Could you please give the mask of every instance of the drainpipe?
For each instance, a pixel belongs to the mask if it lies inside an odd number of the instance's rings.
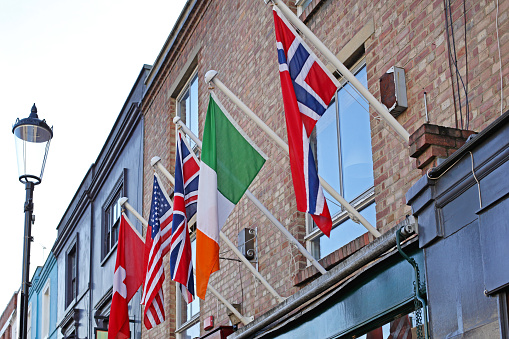
[[[423,311],[423,318],[424,338],[429,339],[428,327],[427,306],[426,300],[421,293],[421,289],[419,269],[418,265],[414,259],[409,257],[406,253],[404,253],[401,247],[400,238],[402,236],[406,238],[407,237],[415,232],[414,224],[409,224],[404,226],[403,226],[396,231],[396,242],[397,248],[399,252],[403,257],[406,260],[413,266],[415,277],[414,287],[416,299],[421,303]]]
[[[93,334],[94,320],[92,314],[93,300],[92,302],[93,296],[93,285],[94,287],[93,280],[93,252],[94,248],[93,244],[94,238],[94,200],[89,190],[88,189],[86,193],[89,200],[91,214],[90,219],[90,238],[89,261],[89,304],[87,318],[88,316],[88,338],[92,338]]]

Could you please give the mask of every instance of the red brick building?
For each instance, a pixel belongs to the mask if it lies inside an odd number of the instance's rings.
[[[17,302],[18,294],[16,291],[13,295],[5,309],[0,317],[0,339],[13,339],[17,338]]]
[[[395,66],[404,70],[407,109],[399,107],[397,120],[411,135],[409,143],[401,138],[343,79],[315,48],[311,48],[342,82],[331,108],[331,118],[317,127],[314,139],[319,172],[383,235],[378,240],[358,224],[336,202],[328,200],[335,227],[330,241],[324,238],[305,214],[297,211],[288,156],[218,89],[214,91],[236,121],[269,158],[249,189],[298,241],[330,272],[322,276],[246,197],[242,198],[222,230],[236,245],[238,234],[245,228],[254,229],[256,233],[254,266],[286,301],[280,304],[248,271],[221,242],[221,269],[212,275],[210,283],[246,317],[255,317],[247,327],[240,324],[238,333],[245,331],[247,337],[262,337],[273,331],[274,337],[297,331],[300,314],[318,311],[317,305],[352,296],[351,302],[361,294],[363,286],[375,294],[361,298],[366,303],[384,293],[367,287],[372,283],[379,287],[384,273],[402,274],[392,240],[397,227],[409,222],[406,218],[411,212],[404,196],[422,175],[461,146],[472,132],[481,132],[508,108],[509,40],[509,1],[437,1],[358,1],[314,0],[310,1],[286,1],[321,41],[350,69],[378,100],[392,93],[379,85],[382,77]],[[172,121],[178,115],[201,139],[209,95],[209,85],[203,79],[207,71],[216,69],[218,78],[286,142],[287,138],[271,6],[261,1],[189,0],[163,47],[146,81],[147,88],[142,105],[144,117],[144,216],[149,216],[153,170],[150,159],[157,155],[172,174],[174,170],[176,128]],[[214,327],[230,324],[226,307],[208,292],[206,300],[187,305],[177,301],[175,284],[170,282],[168,262],[165,258],[166,279],[164,286],[166,322],[149,331],[143,330],[142,338],[185,338],[206,335],[203,322],[213,315]],[[414,310],[412,298],[402,298],[352,317],[352,322],[340,320],[325,335],[357,336]],[[405,245],[419,263],[424,262],[414,235]],[[384,287],[388,290],[400,288],[397,281]],[[298,295],[308,295],[306,302],[297,303]],[[285,316],[269,317],[279,309]]]

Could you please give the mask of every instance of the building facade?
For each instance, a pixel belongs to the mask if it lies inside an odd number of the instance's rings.
[[[96,161],[90,168],[58,226],[58,235],[52,250],[56,258],[58,275],[58,293],[57,320],[58,338],[103,338],[107,330],[112,294],[113,278],[121,210],[118,199],[126,196],[133,207],[141,209],[143,133],[143,120],[140,108],[140,104],[144,89],[144,79],[151,67],[145,65],[140,72]],[[133,338],[140,338],[141,334],[140,321],[139,292],[133,300],[129,315],[132,320],[131,331]],[[127,212],[135,227],[142,231],[141,225]]]
[[[50,252],[43,267],[37,267],[32,278],[29,292],[27,330],[27,338],[30,339],[56,339],[58,336],[56,323],[57,323],[58,278],[57,266],[55,256]]]
[[[426,316],[415,298],[414,284],[416,272],[396,249],[398,229],[411,225],[421,233],[423,219],[417,214],[417,222],[411,215],[415,209],[407,203],[406,193],[430,170],[461,147],[471,134],[483,131],[507,109],[507,75],[509,71],[509,1],[341,1],[335,0],[285,1],[314,33],[377,99],[387,102],[397,120],[411,135],[409,142],[401,139],[315,48],[311,47],[342,84],[326,114],[317,125],[312,140],[319,173],[383,235],[377,238],[360,226],[336,200],[326,195],[334,224],[330,239],[324,236],[305,214],[297,211],[288,156],[249,118],[238,109],[217,87],[204,81],[205,72],[216,69],[218,78],[282,139],[287,140],[271,5],[261,1],[188,0],[146,80],[147,89],[142,102],[144,121],[143,176],[143,216],[149,216],[153,174],[151,158],[158,155],[171,174],[174,170],[176,129],[172,119],[177,116],[201,138],[211,88],[246,133],[269,158],[249,190],[319,262],[328,272],[322,276],[248,199],[242,197],[221,231],[240,247],[239,235],[247,228],[254,237],[254,256],[252,264],[285,301],[280,302],[238,261],[224,243],[220,243],[221,270],[212,275],[210,283],[246,317],[254,317],[247,326],[228,316],[229,310],[209,292],[205,300],[185,305],[169,278],[169,264],[166,257],[164,289],[166,321],[152,330],[142,330],[142,338],[188,338],[213,336],[206,328],[235,325],[234,338],[271,338],[348,337],[386,338],[398,328],[416,332],[422,329],[420,317]],[[423,301],[430,301],[430,322],[438,318],[432,305],[440,296],[432,293],[441,283],[432,272],[420,233],[405,240],[401,250],[417,264]],[[464,334],[443,329],[431,324],[430,333],[435,337]],[[404,92],[394,91],[396,74],[404,70]]]
[[[431,330],[435,337],[494,338],[508,338],[507,287],[509,283],[505,262],[506,246],[509,186],[505,176],[508,167],[509,133],[509,110],[472,139],[445,161],[431,171],[428,176],[424,176],[407,192],[407,199],[419,221],[419,244],[424,250],[427,280]]]
[[[18,303],[18,292],[15,292],[0,317],[0,339],[12,339],[17,338],[18,330],[19,327],[17,307]]]

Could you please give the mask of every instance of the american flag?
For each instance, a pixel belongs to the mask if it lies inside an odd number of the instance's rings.
[[[319,118],[325,113],[338,87],[338,82],[319,61],[288,22],[277,6],[273,6],[273,11],[281,82],[289,144],[291,169],[298,210],[311,214],[315,222],[325,235],[329,236],[332,225],[330,214],[319,180],[309,140],[312,131]]]
[[[169,226],[172,221],[173,215],[170,200],[167,194],[159,184],[157,175],[155,173],[154,178],[152,199],[145,246],[145,258],[146,268],[144,289],[141,303],[145,305],[144,316],[144,323],[146,328],[150,329],[156,325],[161,323],[165,318],[162,285],[165,278],[163,264],[163,254],[168,253],[171,233],[171,227]]]
[[[175,169],[174,201],[172,231],[170,255],[170,263],[171,279],[179,283],[181,288],[182,295],[188,304],[194,299],[194,282],[191,245],[188,228],[188,221],[193,217],[196,212],[198,192],[199,170],[199,165],[197,160],[194,155],[190,152],[185,140],[179,132],[178,136]]]

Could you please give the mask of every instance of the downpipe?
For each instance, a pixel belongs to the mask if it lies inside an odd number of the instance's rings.
[[[423,320],[424,338],[429,339],[428,327],[427,304],[426,300],[422,296],[421,292],[421,288],[419,276],[419,270],[418,265],[414,259],[409,257],[406,253],[402,251],[400,240],[402,236],[406,238],[415,232],[414,224],[409,224],[402,227],[396,231],[396,243],[398,251],[403,257],[407,261],[411,264],[414,270],[415,278],[414,287],[417,300],[421,303],[423,311]]]

